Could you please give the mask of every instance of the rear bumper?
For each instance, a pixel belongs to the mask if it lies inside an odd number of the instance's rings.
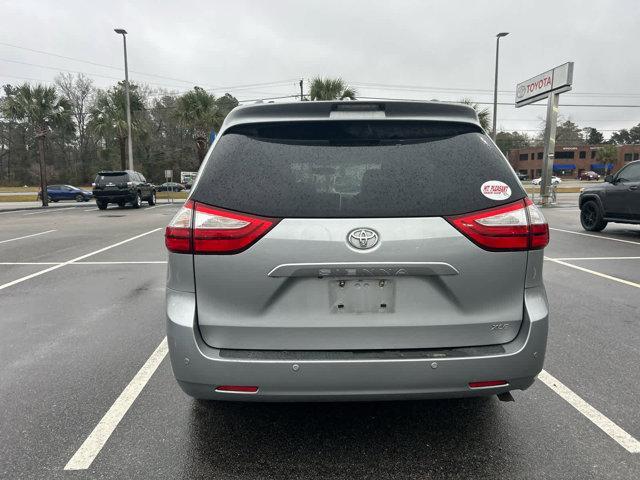
[[[93,191],[93,197],[98,201],[105,203],[107,202],[112,203],[123,202],[121,201],[128,202],[133,201],[135,197],[135,193],[128,191]]]
[[[495,347],[475,347],[473,355],[457,356],[454,351],[448,354],[439,352],[404,358],[372,358],[370,354],[360,357],[356,354],[349,358],[310,358],[306,355],[299,358],[266,356],[236,355],[230,357],[219,350],[205,345],[196,326],[195,294],[167,289],[167,333],[170,356],[175,377],[185,393],[196,398],[240,401],[314,401],[446,398],[493,395],[511,390],[523,390],[529,387],[543,367],[548,332],[548,306],[544,287],[525,289],[525,311],[521,329],[514,340],[503,345],[498,354]],[[215,387],[222,385],[258,386],[259,390],[253,394],[216,392]],[[469,382],[504,379],[509,384],[504,386],[470,389]]]

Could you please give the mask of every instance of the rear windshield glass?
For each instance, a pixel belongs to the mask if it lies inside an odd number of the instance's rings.
[[[98,174],[96,178],[95,183],[100,184],[115,183],[113,184],[126,183],[128,180],[128,174],[125,172],[109,172],[103,173]]]
[[[463,213],[511,202],[525,196],[524,191],[506,160],[480,129],[474,125],[436,122],[357,122],[329,121],[241,125],[229,130],[220,138],[203,172],[192,197],[197,201],[232,210],[265,216],[309,218],[438,216]],[[510,198],[498,201],[487,198],[481,192],[481,185],[490,179],[506,183],[513,190]]]

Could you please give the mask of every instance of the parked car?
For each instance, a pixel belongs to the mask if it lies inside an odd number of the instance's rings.
[[[588,231],[601,231],[607,226],[608,222],[635,224],[640,224],[640,161],[635,161],[628,164],[614,175],[606,175],[604,183],[587,187],[582,191],[579,197],[580,218],[583,228]]]
[[[47,192],[49,201],[56,202],[63,200],[74,200],[78,202],[89,201],[93,196],[92,192],[70,185],[47,185]],[[38,197],[39,201],[42,197],[42,191],[38,190]]]
[[[595,172],[591,171],[587,171],[580,173],[577,178],[579,180],[585,180],[589,181],[594,180],[598,180],[600,179],[600,175]]]
[[[157,192],[166,191],[171,191],[178,192],[184,190],[185,190],[185,188],[182,184],[175,182],[165,182],[157,187],[156,190]]]
[[[553,185],[557,185],[561,183],[562,181],[559,177],[555,176],[552,176],[551,180],[551,184]],[[533,179],[531,183],[534,185],[540,185],[542,180],[540,176],[539,178]]]
[[[528,175],[520,172],[516,172],[516,174],[519,180],[521,181],[528,180]]]
[[[550,233],[543,215],[531,201],[503,155],[485,134],[472,107],[432,102],[360,102],[306,102],[238,106],[226,118],[215,146],[207,158],[187,200],[166,228],[165,243],[169,252],[166,297],[167,335],[174,375],[185,393],[200,399],[272,401],[397,399],[497,395],[508,400],[510,390],[528,388],[542,369],[547,340],[548,306],[540,272]]]
[[[95,197],[98,208],[102,210],[106,209],[109,203],[116,203],[120,208],[124,207],[126,203],[130,203],[135,208],[139,208],[142,201],[147,201],[150,206],[156,204],[156,187],[152,184],[146,181],[145,177],[138,172],[128,170],[123,171],[102,171],[98,173],[93,184],[93,196]]]

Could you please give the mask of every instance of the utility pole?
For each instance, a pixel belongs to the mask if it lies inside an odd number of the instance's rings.
[[[39,160],[40,182],[41,199],[43,207],[48,207],[48,193],[46,175],[45,153],[44,152],[46,132],[46,127],[43,127],[36,135],[38,139]]]
[[[128,69],[126,38],[127,32],[123,29],[113,29],[117,34],[121,34],[123,38],[124,54],[125,78],[126,111],[128,135],[128,165],[130,170],[134,170],[133,162],[132,139],[131,123],[130,100],[129,88]]]
[[[495,143],[496,138],[497,122],[497,104],[498,82],[498,75],[499,53],[499,42],[501,37],[507,36],[510,32],[501,32],[496,35],[496,46],[495,67],[494,90],[493,120],[493,124],[492,137]]]
[[[304,100],[303,87],[303,78],[301,78],[299,83],[300,91],[300,100],[302,101]]]

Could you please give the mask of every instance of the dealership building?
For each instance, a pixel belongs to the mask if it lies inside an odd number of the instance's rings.
[[[556,146],[554,158],[553,173],[557,177],[575,178],[585,171],[593,171],[603,175],[607,169],[609,173],[614,173],[620,169],[628,162],[640,159],[640,144],[633,145],[620,145],[616,146],[618,152],[616,161],[605,164],[596,159],[598,150],[605,145]],[[516,172],[527,175],[529,179],[537,178],[541,176],[543,165],[543,147],[531,147],[529,148],[515,149],[508,151],[508,160]]]

